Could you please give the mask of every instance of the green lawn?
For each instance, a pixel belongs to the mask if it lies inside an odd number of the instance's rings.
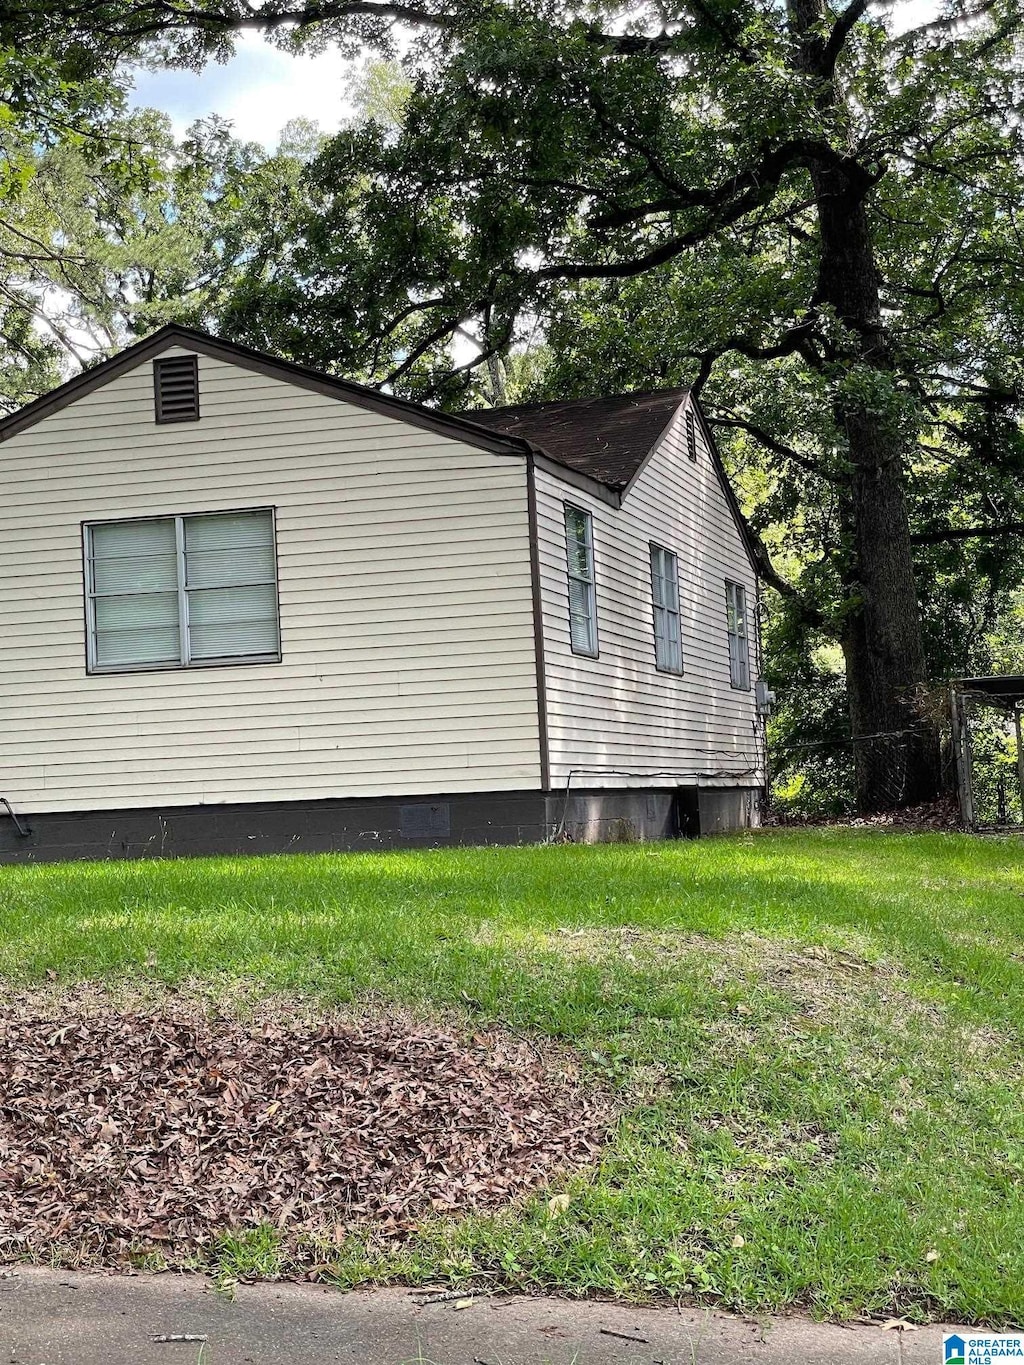
[[[774,833],[692,843],[0,868],[0,977],[13,984],[107,978],[173,982],[199,978],[227,994],[237,979],[273,991],[346,1002],[366,995],[457,1012],[570,1042],[588,1056],[595,1073],[620,1091],[625,1113],[597,1171],[568,1182],[569,1208],[553,1217],[545,1195],[500,1217],[429,1225],[401,1252],[384,1254],[353,1243],[329,1252],[330,1275],[345,1283],[397,1274],[418,1281],[492,1276],[524,1288],[698,1297],[748,1311],[802,1304],[821,1314],[891,1313],[1024,1324],[1024,844],[1015,840],[826,831]],[[226,1269],[273,1265],[273,1239],[264,1234],[222,1246]]]

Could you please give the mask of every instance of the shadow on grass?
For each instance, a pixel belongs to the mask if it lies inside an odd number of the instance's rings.
[[[297,989],[341,1000],[368,989],[444,1004],[471,997],[489,1012],[529,998],[533,972],[523,972],[522,954],[538,931],[624,926],[717,938],[740,933],[841,947],[854,941],[865,954],[892,958],[925,990],[938,986],[981,1016],[1019,1024],[1024,1020],[1024,964],[1020,959],[1024,882],[1018,841],[831,832],[765,834],[700,842],[593,848],[553,847],[83,864],[0,869],[1,972],[12,980],[33,981],[56,971],[64,980],[126,973],[170,981],[212,973],[243,974],[278,989]],[[572,1014],[598,1007],[598,973],[587,963],[564,967],[559,989]],[[546,1008],[550,1010],[552,981],[545,981]]]

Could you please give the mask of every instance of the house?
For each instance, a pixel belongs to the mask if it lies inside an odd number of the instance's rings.
[[[653,837],[754,824],[765,779],[763,720],[759,714],[756,555],[699,409],[684,390],[446,415],[188,329],[169,326],[0,422],[0,861],[593,838]]]

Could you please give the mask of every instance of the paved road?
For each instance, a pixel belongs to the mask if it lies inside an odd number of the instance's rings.
[[[479,1299],[460,1309],[450,1302],[420,1305],[421,1293],[390,1289],[345,1294],[315,1286],[277,1285],[239,1286],[233,1300],[217,1293],[200,1276],[109,1276],[14,1267],[0,1274],[0,1365],[737,1365],[863,1365],[942,1365],[941,1328],[904,1332],[816,1325],[799,1318],[780,1318],[761,1324],[713,1313],[634,1309],[607,1304],[546,1299]],[[206,1342],[153,1342],[160,1335],[206,1336]]]

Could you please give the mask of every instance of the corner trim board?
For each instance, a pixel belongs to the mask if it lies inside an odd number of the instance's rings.
[[[544,792],[551,790],[549,737],[548,730],[543,609],[541,580],[535,468],[535,456],[531,450],[526,457],[527,502],[531,588],[538,715],[538,732],[540,755],[541,787]]]

